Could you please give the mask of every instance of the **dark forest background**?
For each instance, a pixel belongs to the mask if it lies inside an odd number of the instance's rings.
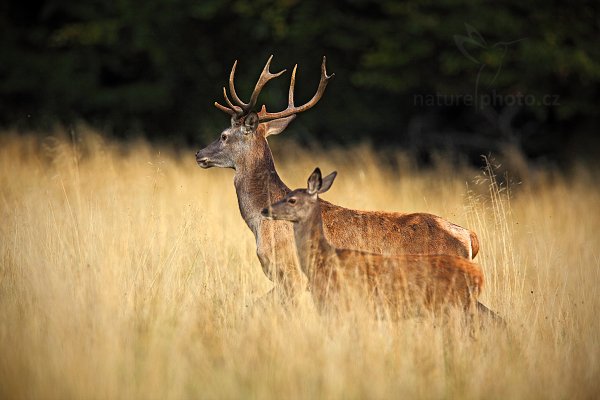
[[[285,107],[291,67],[298,62],[296,103],[307,101],[316,89],[322,55],[327,55],[328,71],[336,73],[320,103],[295,121],[290,135],[301,142],[349,144],[367,140],[375,146],[395,146],[410,149],[426,158],[432,150],[445,150],[474,157],[508,147],[521,151],[528,159],[563,164],[597,155],[600,102],[600,2],[507,1],[503,2],[458,0],[426,1],[324,1],[152,0],[80,1],[58,0],[20,1],[8,0],[0,4],[0,125],[7,129],[44,131],[59,125],[67,127],[85,123],[115,137],[143,136],[184,146],[202,144],[214,139],[230,119],[211,104],[220,100],[234,60],[238,59],[237,86],[241,98],[247,99],[268,56],[274,54],[271,71],[289,69],[285,76],[269,83],[258,101],[274,111]]]

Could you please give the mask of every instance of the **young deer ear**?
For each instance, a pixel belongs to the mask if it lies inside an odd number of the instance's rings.
[[[318,193],[323,193],[329,190],[333,183],[337,175],[337,171],[335,171],[330,174],[322,179],[322,183],[321,187],[318,191]]]
[[[295,114],[288,117],[277,119],[267,122],[262,123],[265,127],[264,131],[265,133],[265,137],[278,134],[285,130],[289,123],[294,119],[296,115]]]
[[[311,195],[318,193],[321,188],[322,184],[322,177],[320,169],[317,167],[313,172],[308,179],[307,184],[307,192]]]

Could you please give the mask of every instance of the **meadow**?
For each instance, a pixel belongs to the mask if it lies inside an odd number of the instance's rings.
[[[399,153],[393,168],[368,146],[310,152],[278,137],[271,140],[278,173],[290,188],[302,187],[316,165],[326,173],[336,169],[340,175],[324,198],[349,208],[435,213],[477,232],[482,247],[476,261],[483,267],[486,281],[481,301],[502,315],[508,328],[490,327],[472,334],[462,324],[441,325],[426,318],[389,323],[360,314],[325,318],[316,313],[308,293],[288,309],[273,303],[262,309],[252,305],[273,286],[260,269],[252,234],[240,218],[230,170],[202,170],[195,164],[194,150],[152,146],[141,140],[118,144],[83,128],[74,133],[43,136],[2,133],[0,140],[0,399],[219,399],[242,398],[279,399],[448,398],[475,399],[596,399],[600,392],[600,301],[597,288],[600,283],[600,191],[596,172],[579,165],[562,174],[538,172],[535,181],[513,182],[495,177],[493,164],[486,170],[452,166],[440,158],[432,168],[420,169]]]

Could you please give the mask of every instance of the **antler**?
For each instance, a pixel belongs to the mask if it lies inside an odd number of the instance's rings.
[[[270,64],[274,55],[271,55],[266,63],[256,84],[254,90],[248,103],[243,102],[237,95],[234,84],[234,78],[237,64],[237,60],[235,61],[230,74],[229,87],[234,104],[231,102],[227,95],[226,88],[223,86],[224,97],[226,102],[229,107],[225,107],[217,102],[214,103],[217,108],[233,116],[239,117],[248,114],[255,106],[259,95],[264,86],[268,81],[277,77],[287,71],[285,69],[279,72],[274,74],[269,71]]]
[[[267,112],[264,104],[258,114],[260,123],[289,116],[295,114],[303,112],[313,107],[321,98],[329,81],[335,74],[327,75],[326,68],[326,58],[324,55],[321,67],[321,76],[317,91],[310,101],[301,106],[296,107],[294,103],[294,98],[295,80],[297,67],[297,63],[293,70],[289,89],[288,102],[288,107],[284,110],[280,112],[272,113]]]
[[[227,107],[215,102],[214,105],[221,110],[233,116],[240,117],[248,114],[255,107],[259,94],[267,82],[283,74],[286,69],[274,74],[269,71],[269,69],[273,56],[272,54],[265,65],[248,103],[243,102],[237,95],[234,84],[234,78],[237,65],[237,60],[235,61],[230,74],[229,87],[233,103],[229,98],[225,87],[223,87],[224,98],[228,106]],[[317,91],[311,100],[304,105],[296,107],[294,104],[294,98],[295,80],[297,68],[297,63],[293,70],[289,89],[288,102],[288,107],[284,110],[280,112],[272,113],[267,112],[264,104],[258,114],[260,122],[264,122],[285,117],[305,111],[313,107],[321,98],[329,81],[335,74],[327,75],[326,68],[326,57],[323,57],[321,68],[321,76]]]

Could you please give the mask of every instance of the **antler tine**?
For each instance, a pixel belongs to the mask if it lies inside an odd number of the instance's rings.
[[[227,112],[225,113],[229,114],[233,116],[238,114],[232,109],[222,105],[217,102],[214,102],[215,107],[216,107],[222,111]]]
[[[240,114],[244,111],[239,107],[234,105],[230,100],[227,94],[226,88],[224,86],[223,89],[224,98],[230,108],[237,114]]]
[[[277,77],[287,71],[285,69],[279,72],[274,74],[269,71],[270,64],[274,55],[271,55],[267,61],[256,84],[250,99],[249,103],[246,103],[241,100],[237,94],[234,84],[235,73],[237,65],[237,60],[235,61],[230,74],[229,85],[231,95],[235,105],[229,102],[225,93],[226,100],[232,109],[238,114],[250,112],[256,104],[259,95],[262,89],[267,82]]]
[[[290,90],[288,98],[288,107],[284,110],[280,112],[272,113],[267,112],[264,106],[259,114],[259,120],[263,122],[286,117],[295,114],[303,112],[313,107],[321,98],[329,81],[336,74],[327,75],[326,66],[326,58],[324,55],[321,67],[321,75],[319,84],[316,92],[312,99],[303,105],[298,107],[294,105],[293,93],[294,91],[296,66],[294,69],[290,86]]]
[[[252,110],[256,104],[259,95],[262,89],[267,82],[281,75],[286,72],[286,69],[274,74],[269,71],[273,55],[271,55],[267,61],[256,84],[253,92],[250,99],[249,103],[244,107],[244,111],[248,112]]]
[[[229,99],[225,87],[223,87],[223,90],[224,98],[226,102],[229,107],[226,107],[222,105],[217,102],[214,103],[215,106],[221,110],[233,116],[238,116],[243,113],[242,109],[239,107],[234,105]]]
[[[288,107],[294,107],[294,98],[295,84],[295,80],[297,68],[297,64],[296,64],[293,69],[290,83],[288,99]]]
[[[223,92],[225,100],[229,107],[225,107],[217,102],[214,103],[214,106],[230,115],[234,116],[238,116],[243,113],[243,109],[239,106],[234,105],[229,99],[225,87],[223,87]],[[229,86],[232,93],[232,96],[235,102],[241,104],[245,104],[240,100],[235,91],[234,85],[233,83],[237,64],[237,60],[235,60],[230,74]]]
[[[235,92],[234,81],[235,73],[237,65],[237,60],[235,60],[232,69],[230,73],[229,86],[231,94],[232,97],[234,101],[240,108],[244,109],[245,106],[247,106],[237,95],[236,90]]]

